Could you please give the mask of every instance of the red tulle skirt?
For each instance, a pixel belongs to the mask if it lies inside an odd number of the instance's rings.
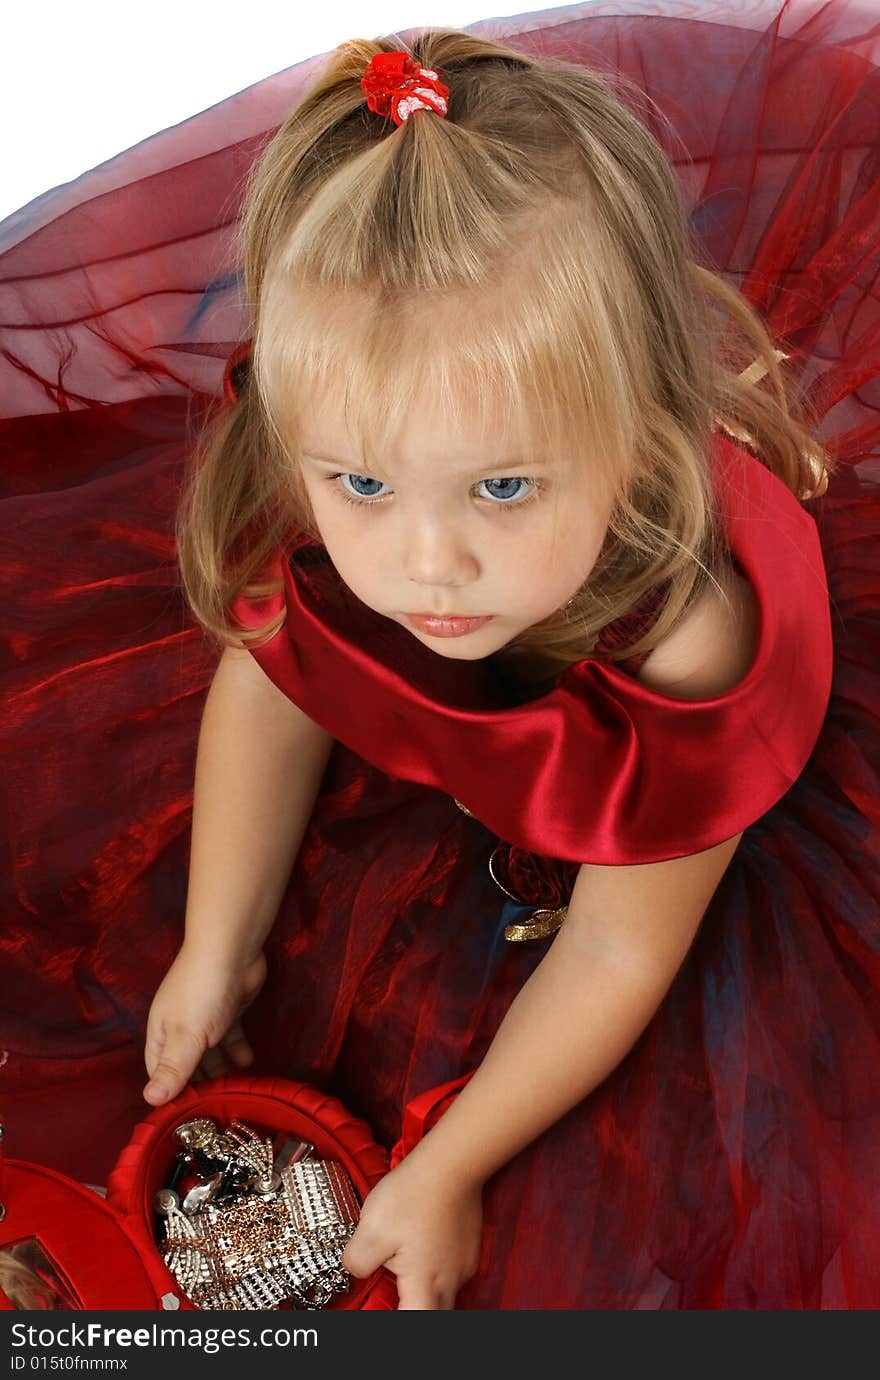
[[[488,1181],[481,1269],[457,1297],[462,1309],[880,1307],[880,359],[880,12],[848,1],[659,3],[576,6],[471,26],[531,53],[552,53],[632,77],[664,110],[682,143],[668,144],[694,231],[713,266],[757,305],[777,345],[797,358],[839,470],[814,506],[830,587],[836,667],[827,718],[809,764],[785,798],[747,830],[668,995],[636,1045],[603,1084]],[[0,225],[3,679],[3,924],[0,939],[0,1091],[11,1153],[101,1183],[144,1110],[142,1044],[149,1003],[182,937],[198,724],[216,658],[182,600],[172,526],[194,421],[221,387],[223,362],[248,327],[234,237],[245,177],[255,156],[316,73],[314,59],[284,71],[40,198]],[[388,777],[338,744],[267,948],[271,976],[246,1021],[257,1055],[252,1073],[304,1080],[337,1096],[388,1147],[408,1148],[443,1105],[442,1086],[477,1066],[511,1001],[552,942],[509,943],[502,935],[511,910],[486,870],[495,839],[440,791]]]

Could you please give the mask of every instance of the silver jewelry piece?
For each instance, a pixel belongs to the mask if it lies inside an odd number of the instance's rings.
[[[223,1186],[223,1171],[218,1171],[209,1178],[194,1186],[188,1191],[181,1204],[182,1210],[188,1214],[192,1214],[200,1209],[203,1204],[215,1196]]]

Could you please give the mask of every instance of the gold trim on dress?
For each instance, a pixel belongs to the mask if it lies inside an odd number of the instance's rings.
[[[496,854],[506,845],[498,844],[490,856],[488,864],[488,868],[490,876],[497,886],[511,899],[520,904],[528,904],[508,890],[499,880],[494,871],[493,864]]]
[[[538,907],[520,921],[511,923],[505,926],[504,933],[505,940],[516,942],[544,938],[555,933],[561,926],[567,915],[567,905],[553,909]],[[495,885],[517,904],[524,905],[530,904],[508,890],[496,875],[494,867],[495,858],[507,845],[501,842],[493,849],[488,861],[489,874]],[[472,818],[476,818],[466,806],[456,798],[452,797],[455,804],[462,812]]]
[[[505,940],[516,942],[520,941],[543,938],[556,933],[567,916],[567,905],[553,910],[540,908],[535,910],[524,921],[511,923],[506,926],[504,932]]]
[[[537,908],[521,921],[509,923],[504,930],[504,939],[513,942],[543,938],[555,933],[561,926],[567,914],[567,905],[555,909]],[[499,880],[495,873],[493,865],[496,855],[506,845],[498,844],[490,856],[488,866],[490,876],[495,883],[510,899],[519,904],[528,904],[508,890]]]

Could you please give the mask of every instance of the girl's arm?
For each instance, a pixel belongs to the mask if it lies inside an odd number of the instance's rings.
[[[513,1001],[481,1065],[436,1124],[390,1174],[380,1181],[365,1200],[358,1228],[343,1253],[342,1266],[362,1278],[383,1264],[396,1275],[400,1309],[453,1309],[457,1290],[478,1269],[481,1240],[481,1189],[486,1179],[597,1086],[628,1052],[659,1006],[686,954],[706,908],[740,840],[740,834],[701,853],[648,865],[581,866],[564,923],[548,952]]]
[[[199,735],[195,775],[191,847],[183,945],[150,1004],[145,1044],[145,1062],[150,1081],[143,1095],[155,1106],[176,1095],[199,1064],[210,1077],[224,1071],[227,1058],[241,1067],[249,1064],[253,1055],[237,1017],[256,995],[267,973],[261,946],[273,924],[312,811],[334,740],[275,686],[248,650],[225,649],[206,698]]]
[[[226,647],[215,672],[203,710],[196,757],[191,848],[185,922],[187,944],[248,958],[259,950],[274,921],[311,815],[334,740],[274,684],[248,650]]]
[[[700,853],[652,864],[624,866],[581,866],[565,920],[547,954],[512,1003],[480,1067],[444,1115],[404,1161],[444,1180],[471,1186],[482,1182],[598,1085],[631,1048],[656,1011],[688,951],[702,917],[743,835],[738,835]]]

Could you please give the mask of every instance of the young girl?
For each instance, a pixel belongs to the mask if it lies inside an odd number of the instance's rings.
[[[648,128],[639,91],[580,60],[502,43],[496,22],[491,38],[442,29],[337,48],[252,165],[242,219],[248,343],[227,356],[227,405],[177,458],[189,465],[174,547],[193,620],[218,648],[199,733],[184,927],[132,952],[131,849],[102,852],[95,905],[113,889],[116,925],[102,928],[89,999],[111,992],[137,1028],[145,985],[164,959],[146,1024],[147,1102],[161,1104],[193,1077],[237,1066],[305,1078],[338,1094],[394,1151],[392,1172],[372,1191],[342,1262],[356,1275],[392,1270],[403,1309],[876,1306],[880,1235],[872,1158],[878,1112],[877,867],[876,477],[862,464],[878,428],[856,387],[871,380],[869,336],[820,397],[848,403],[850,431],[833,456],[792,384],[829,314],[802,283],[776,308],[778,350],[744,297],[697,258],[671,162]],[[733,171],[721,160],[719,189],[691,220],[710,240]],[[159,426],[128,455],[170,456]],[[818,48],[804,90],[827,89]],[[170,714],[181,698],[166,685],[150,693]],[[700,59],[723,91],[709,39]],[[776,283],[768,251],[755,285]],[[153,885],[157,917],[174,902]],[[168,820],[181,797],[160,789]]]
[[[774,399],[717,365],[701,291],[737,308],[777,384],[782,383],[768,340],[734,295],[691,267],[673,176],[647,130],[594,73],[569,63],[526,60],[501,44],[435,31],[407,50],[355,41],[340,48],[261,157],[244,211],[244,259],[254,317],[252,357],[239,352],[235,411],[218,427],[198,468],[179,530],[183,577],[198,620],[227,643],[208,701],[199,758],[185,944],[154,999],[147,1030],[148,1102],[176,1095],[208,1049],[250,1062],[239,1017],[265,976],[263,949],[335,741],[385,772],[439,791],[510,845],[579,864],[556,938],[537,907],[537,945],[517,956],[521,986],[501,1022],[482,1020],[477,1045],[443,1072],[479,1067],[445,1114],[370,1196],[344,1262],[356,1275],[391,1268],[403,1308],[449,1308],[479,1266],[484,1186],[561,1117],[583,1148],[602,1134],[602,1101],[584,1099],[618,1068],[615,1093],[627,1083],[623,1061],[667,994],[745,830],[795,782],[817,739],[831,691],[831,640],[827,590],[816,527],[791,492],[809,498],[821,478],[808,468],[807,436]],[[346,1082],[361,1111],[412,1056],[428,974],[415,986],[401,899],[378,892],[387,990],[346,993],[346,974],[324,963],[321,939],[304,932],[331,1000],[349,1000],[361,1058]],[[584,1291],[589,1161],[557,1178],[545,1142],[531,1152],[547,1164],[541,1210],[578,1225],[574,1239],[541,1233],[509,1307],[599,1302]],[[491,941],[495,906],[482,898],[476,912],[484,956],[462,946],[458,902],[441,901],[428,926],[480,969],[481,1000],[512,986],[509,955]],[[410,888],[433,902],[442,875],[401,813],[390,846],[381,821],[349,846],[364,886],[386,852],[426,871]],[[303,535],[275,563],[283,595],[268,603],[232,596],[285,537],[287,524]],[[652,625],[622,639],[638,667],[595,658],[596,639],[650,603]],[[452,979],[428,1033],[440,1046],[471,1014],[469,984]],[[712,426],[723,407],[748,426],[777,473]],[[333,878],[315,908],[340,914],[353,949],[367,940]],[[497,1205],[483,1286],[505,1269],[504,1218]],[[226,563],[230,547],[265,514],[269,519],[237,566]],[[246,631],[240,649],[221,612],[231,602]],[[377,1028],[358,1029],[379,998],[390,1007]],[[722,539],[712,522],[724,483]],[[782,705],[798,683],[797,715]]]

